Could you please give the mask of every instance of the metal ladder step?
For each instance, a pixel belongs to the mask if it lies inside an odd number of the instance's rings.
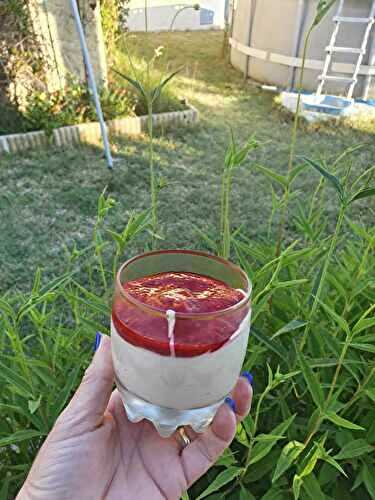
[[[333,18],[334,24],[334,28],[329,42],[325,49],[326,55],[321,75],[318,77],[319,83],[316,94],[317,98],[322,95],[324,86],[326,82],[339,82],[345,85],[348,99],[352,99],[354,90],[357,83],[362,62],[367,50],[369,37],[375,23],[375,0],[371,0],[371,4],[370,11],[367,17],[353,17],[345,15],[345,0],[339,0],[336,14]],[[363,25],[363,35],[360,47],[344,47],[336,46],[336,40],[341,30],[345,30],[345,24],[355,23]],[[353,71],[351,75],[341,76],[328,75],[329,69],[336,53],[347,54],[354,54],[356,58]]]
[[[318,80],[336,81],[339,82],[348,83],[352,83],[356,81],[356,78],[337,76],[329,75],[323,76],[325,75],[319,75],[318,78]]]
[[[335,16],[333,19],[334,22],[338,22],[357,23],[362,23],[366,24],[371,22],[375,22],[375,18],[373,17],[361,18],[363,17],[351,17],[339,16]]]
[[[327,51],[325,52],[345,53],[358,54],[365,54],[366,51],[365,51],[360,48],[341,47],[335,46],[327,46],[325,50]]]

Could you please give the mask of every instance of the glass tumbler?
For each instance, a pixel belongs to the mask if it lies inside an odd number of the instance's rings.
[[[113,302],[111,328],[113,362],[117,386],[130,421],[135,422],[146,419],[152,422],[161,436],[168,437],[179,427],[190,426],[197,432],[203,432],[210,423],[219,407],[235,385],[245,357],[250,327],[251,305],[250,301],[251,285],[246,274],[237,266],[223,259],[203,252],[182,250],[166,250],[147,253],[131,259],[122,265],[117,275]],[[243,298],[233,306],[212,312],[173,313],[162,310],[139,301],[124,289],[124,285],[129,281],[165,272],[188,272],[219,280],[242,292]],[[173,346],[171,342],[171,331],[173,335]]]

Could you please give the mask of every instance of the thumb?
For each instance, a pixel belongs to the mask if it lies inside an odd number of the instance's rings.
[[[105,335],[97,334],[96,346],[100,342],[91,364],[87,369],[80,385],[68,406],[59,419],[63,421],[69,420],[69,425],[75,424],[83,427],[87,430],[98,427],[102,422],[112,392],[114,381],[114,373],[111,352],[111,341],[109,337]]]

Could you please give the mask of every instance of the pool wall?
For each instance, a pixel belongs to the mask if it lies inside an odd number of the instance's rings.
[[[264,84],[275,85],[281,88],[296,89],[302,60],[304,38],[314,17],[318,0],[237,0],[234,18],[231,45],[231,64],[252,79]],[[306,69],[304,79],[304,91],[316,91],[318,84],[318,76],[322,71],[327,46],[334,28],[333,18],[336,13],[338,2],[336,2],[326,16],[313,32],[307,54]],[[363,60],[354,97],[367,99],[375,96],[375,71],[375,25],[373,25],[366,53]],[[366,24],[360,23],[342,23],[336,42],[336,46],[345,47],[360,48]],[[336,76],[352,76],[357,55],[335,53],[332,58],[333,64],[330,73]],[[346,0],[342,16],[357,17],[369,17],[372,0]],[[330,82],[325,87],[324,92],[345,96],[346,84]]]

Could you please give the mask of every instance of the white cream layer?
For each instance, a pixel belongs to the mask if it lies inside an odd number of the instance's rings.
[[[237,330],[226,344],[216,351],[189,358],[166,356],[135,346],[125,341],[117,332],[111,321],[112,352],[115,372],[118,379],[129,391],[147,401],[160,406],[181,410],[203,407],[213,404],[221,400],[233,389],[242,366],[246,352],[250,327],[250,311]]]

